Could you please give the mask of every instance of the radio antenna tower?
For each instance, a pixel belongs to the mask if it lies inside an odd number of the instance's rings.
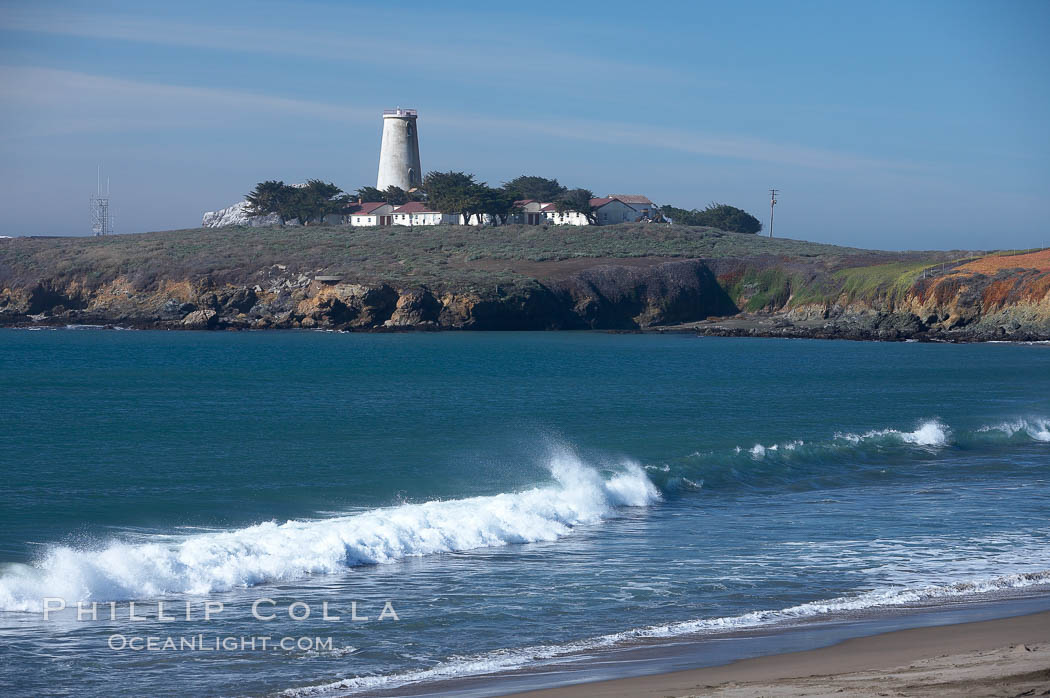
[[[96,194],[91,199],[92,231],[95,236],[109,235],[113,233],[113,220],[109,212],[110,200],[110,187],[109,178],[107,178],[107,185],[105,194],[103,194],[101,187],[101,167],[99,165],[97,175],[97,185]]]

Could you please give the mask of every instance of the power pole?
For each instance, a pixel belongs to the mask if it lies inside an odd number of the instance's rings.
[[[769,238],[773,238],[773,231],[774,207],[777,202],[776,198],[778,191],[777,189],[770,189],[771,198],[770,211]]]

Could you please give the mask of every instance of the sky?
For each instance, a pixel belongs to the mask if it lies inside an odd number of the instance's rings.
[[[90,234],[90,201],[100,163],[110,181],[115,229],[125,233],[199,226],[202,213],[234,204],[259,181],[325,179],[349,191],[376,182],[383,108],[418,108],[422,169],[467,171],[494,186],[521,174],[545,176],[597,193],[643,193],[657,203],[693,209],[718,201],[746,209],[768,225],[770,187],[779,189],[775,236],[884,249],[988,249],[1050,246],[1050,133],[1050,1],[798,2],[401,2],[64,2],[0,0],[0,235]]]

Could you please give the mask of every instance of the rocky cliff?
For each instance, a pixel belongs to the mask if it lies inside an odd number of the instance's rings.
[[[396,286],[389,283],[359,283],[331,277],[289,274],[278,265],[262,271],[260,282],[250,285],[217,284],[204,278],[162,282],[152,289],[138,290],[126,276],[92,288],[77,280],[59,284],[47,281],[20,288],[0,289],[0,324],[109,324],[141,328],[239,329],[314,328],[349,330],[421,329],[527,330],[544,329],[630,329],[682,322],[736,311],[708,267],[701,260],[684,260],[642,268],[608,265],[587,269],[554,282],[535,282],[503,288],[433,290],[425,286]]]
[[[240,228],[217,231],[178,231],[102,239],[0,240],[0,325],[93,324],[143,328],[228,329],[307,328],[372,331],[446,329],[501,330],[576,329],[694,331],[704,334],[902,340],[1050,340],[1050,250],[1010,255],[978,255],[963,253],[884,253],[661,226],[548,231],[535,226],[479,231],[456,226],[446,231],[377,230]],[[664,257],[645,254],[656,247]]]
[[[868,340],[988,341],[1000,340],[1031,341],[1050,340],[1050,249],[1027,254],[991,255],[953,264],[932,265],[894,278],[900,269],[859,268],[838,273],[839,278],[802,280],[780,276],[779,283],[757,283],[741,289],[738,281],[752,271],[752,279],[763,279],[763,273],[749,270],[746,263],[721,263],[720,284],[740,291],[734,300],[742,307],[753,306],[756,298],[766,305],[730,318],[720,318],[694,324],[697,332],[704,335],[837,338]],[[873,270],[881,271],[882,282],[863,288],[849,285],[850,277],[866,271],[871,279]]]

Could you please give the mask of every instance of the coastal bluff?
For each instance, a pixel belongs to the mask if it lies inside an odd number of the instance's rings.
[[[968,251],[885,252],[725,232],[708,228],[651,224],[586,227],[505,226],[494,228],[455,226],[402,227],[348,230],[343,227],[226,227],[89,238],[17,238],[0,240],[0,326],[91,324],[165,329],[499,330],[590,329],[684,331],[710,335],[812,337],[896,340],[1050,340],[1050,249],[992,253]]]

